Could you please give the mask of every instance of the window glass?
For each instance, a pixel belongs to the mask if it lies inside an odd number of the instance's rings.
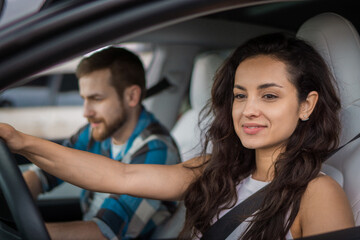
[[[24,85],[6,90],[0,94],[0,122],[9,123],[19,130],[29,134],[48,139],[55,140],[63,139],[69,137],[77,131],[80,127],[87,122],[83,115],[82,105],[83,101],[79,94],[78,80],[75,75],[75,70],[80,58],[73,60],[49,70],[43,72],[38,76],[34,77],[29,81]],[[149,66],[153,57],[151,45],[140,43],[127,43],[116,46],[127,48],[137,53],[143,62],[146,70]]]

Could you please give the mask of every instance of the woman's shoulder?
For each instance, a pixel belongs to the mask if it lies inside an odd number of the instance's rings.
[[[302,227],[303,236],[322,233],[350,227],[354,225],[354,220],[350,205],[345,193],[339,184],[329,176],[320,174],[318,177],[309,182],[301,201],[299,213],[300,217],[300,223]]]
[[[333,194],[341,192],[343,192],[343,190],[341,187],[334,179],[327,175],[320,173],[316,178],[309,182],[308,186],[305,192],[305,194],[310,195],[315,195],[320,197],[323,195],[318,193],[320,191],[324,194]]]
[[[333,210],[328,207],[333,207],[338,208],[342,205],[349,205],[346,195],[341,186],[333,179],[329,176],[323,174],[319,174],[316,178],[309,182],[302,199],[302,205],[307,207],[307,209],[316,207],[317,208],[312,210],[317,211],[330,211]]]

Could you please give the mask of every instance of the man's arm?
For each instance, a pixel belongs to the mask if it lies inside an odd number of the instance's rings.
[[[9,125],[5,124],[0,124],[0,137],[4,139],[11,150],[25,156],[35,164],[47,172],[64,180],[80,187],[94,191],[121,194],[126,194],[141,197],[165,200],[179,199],[193,180],[200,175],[202,169],[198,168],[195,170],[183,167],[183,164],[171,165],[172,166],[144,164],[124,164],[99,155],[73,149],[19,132]],[[197,166],[204,160],[200,159],[194,159],[185,163],[190,166]]]
[[[91,221],[75,221],[71,222],[51,223],[45,224],[50,235],[51,239],[56,240],[72,239],[83,240],[81,239],[88,240],[94,239],[99,240],[106,240],[106,239],[101,232],[98,227],[96,223]]]

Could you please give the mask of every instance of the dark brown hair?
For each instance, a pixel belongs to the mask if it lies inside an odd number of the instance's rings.
[[[141,61],[137,55],[123,48],[108,47],[93,54],[81,60],[77,68],[76,72],[76,76],[79,78],[94,71],[109,68],[111,72],[111,82],[118,94],[121,100],[125,88],[132,85],[138,85],[141,89],[141,99],[143,99],[145,95],[145,73],[143,65]]]
[[[209,115],[213,115],[213,121],[205,132],[205,144],[204,149],[211,143],[213,147],[212,153],[201,176],[189,186],[185,194],[184,199],[187,210],[185,225],[180,237],[202,233],[210,227],[213,218],[217,217],[222,210],[233,207],[237,200],[236,184],[253,173],[256,167],[255,162],[255,150],[245,148],[242,144],[235,132],[232,117],[233,91],[235,72],[240,63],[246,59],[260,55],[269,56],[286,64],[289,79],[297,89],[299,103],[305,100],[310,91],[318,91],[319,99],[309,120],[305,122],[299,121],[294,132],[287,141],[284,152],[280,154],[274,166],[275,170],[273,180],[268,186],[266,197],[260,209],[255,215],[242,239],[284,239],[298,213],[301,199],[310,181],[318,176],[322,163],[330,152],[337,147],[340,128],[338,113],[340,106],[340,102],[332,75],[322,57],[306,42],[288,34],[277,33],[261,36],[250,40],[235,50],[233,54],[227,59],[216,73],[212,89],[210,107],[208,111],[202,111],[202,120]]]

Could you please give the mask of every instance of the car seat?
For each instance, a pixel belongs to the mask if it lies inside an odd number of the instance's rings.
[[[178,120],[171,133],[178,145],[183,162],[198,155],[201,151],[201,146],[200,142],[201,138],[201,132],[198,125],[199,114],[211,96],[211,89],[213,81],[213,77],[216,71],[225,59],[228,52],[224,51],[225,52],[210,52],[201,54],[195,59],[190,86],[190,100],[191,108],[185,112],[179,120]],[[176,238],[183,227],[186,209],[183,202],[180,202],[176,211],[172,217],[156,229],[152,236],[152,239],[167,239]]]
[[[222,52],[218,51],[216,52],[209,52],[201,54],[195,59],[195,61],[190,84],[190,101],[191,109],[185,112],[173,128],[171,133],[178,145],[182,157],[182,161],[185,161],[196,156],[201,152],[202,146],[202,141],[201,132],[198,123],[199,119],[199,115],[201,111],[211,97],[211,90],[213,82],[213,78],[216,71],[225,59],[227,55],[227,51]]]
[[[359,35],[353,25],[346,19],[334,13],[323,13],[312,18],[305,22],[300,28],[297,35],[312,44],[320,53],[326,61],[335,78],[338,85],[342,103],[341,114],[342,133],[340,139],[340,145],[343,145],[360,132],[360,40]],[[327,164],[339,170],[343,177],[343,186],[351,205],[355,217],[356,225],[360,225],[360,176],[359,172],[360,168],[360,139],[358,139],[339,151],[328,160]]]

